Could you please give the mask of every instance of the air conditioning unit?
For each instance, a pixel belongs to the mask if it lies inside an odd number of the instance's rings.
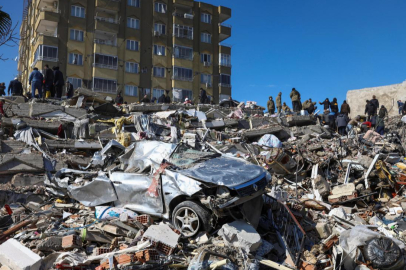
[[[194,16],[191,14],[189,14],[185,13],[184,16],[184,18],[189,19],[193,19]]]
[[[204,63],[203,63],[205,67],[209,67],[210,66],[210,62],[205,61]]]
[[[154,36],[159,36],[162,34],[158,31],[154,31]]]

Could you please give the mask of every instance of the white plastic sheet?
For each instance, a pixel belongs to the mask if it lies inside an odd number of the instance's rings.
[[[266,134],[262,136],[258,142],[258,145],[263,146],[274,148],[282,148],[282,142],[274,135],[270,134]]]

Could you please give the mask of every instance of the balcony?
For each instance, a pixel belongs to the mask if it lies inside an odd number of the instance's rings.
[[[43,61],[54,62],[58,62],[59,60],[58,58],[52,57],[42,56],[38,56],[35,60],[34,58],[33,64],[32,62],[31,67],[36,67],[34,66],[38,63],[36,62]]]
[[[120,9],[120,0],[96,0],[95,2],[95,6],[96,8],[111,9],[109,10],[119,11]]]
[[[113,18],[103,17],[95,16],[95,30],[105,32],[111,32],[118,33],[119,29],[119,20],[117,20]]]
[[[181,12],[177,11],[179,12],[174,12],[171,14],[175,17],[187,19],[193,20],[194,16],[191,12],[189,13]]]
[[[108,69],[114,70],[118,70],[118,66],[110,65],[95,63],[93,63],[93,67]]]
[[[51,46],[58,47],[58,37],[56,34],[40,33],[39,33],[35,39],[34,37],[31,43],[34,48],[37,43],[40,44],[47,45]]]
[[[220,6],[218,8],[219,15],[219,19],[220,23],[221,23],[229,19],[230,17],[231,19],[231,9],[226,7]]]
[[[193,82],[193,78],[178,76],[172,76],[172,80],[177,80],[182,81]]]
[[[220,42],[230,37],[231,35],[231,25],[223,24],[219,24],[219,40]]]
[[[219,44],[219,53],[221,53],[231,55],[231,52],[232,46],[224,43],[220,43],[222,44]]]
[[[219,87],[230,88],[232,87],[231,84],[219,83],[218,85]]]
[[[52,10],[53,11],[42,9],[39,13],[36,22],[35,29],[37,33],[47,33],[48,35],[52,35],[56,34],[60,16],[59,12]]]
[[[194,6],[194,1],[192,0],[173,0],[173,4],[175,5],[179,5],[183,6],[192,7]]]
[[[42,10],[44,8],[50,10],[50,9],[57,10],[59,5],[59,2],[54,0],[40,0],[38,1],[37,2],[37,9]]]

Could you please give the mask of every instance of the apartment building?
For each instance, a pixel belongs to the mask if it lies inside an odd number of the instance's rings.
[[[20,31],[22,39],[20,43],[18,69],[24,87],[28,89],[28,77],[34,66],[43,71],[44,65],[59,66],[65,77],[76,87],[85,87],[107,95],[115,96],[118,91],[124,96],[124,100],[130,103],[138,101],[145,95],[158,98],[168,89],[173,100],[182,101],[187,97],[197,102],[200,88],[204,88],[215,103],[231,95],[231,47],[221,43],[231,36],[231,26],[223,23],[231,17],[231,9],[190,0],[24,0],[23,22]]]

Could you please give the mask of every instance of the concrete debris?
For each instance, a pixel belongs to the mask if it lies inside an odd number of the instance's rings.
[[[252,103],[230,109],[219,105],[207,105],[138,103],[117,105],[101,94],[80,87],[70,100],[18,100],[5,108],[8,116],[0,118],[0,257],[1,269],[228,269],[405,269],[406,218],[406,172],[405,145],[406,126],[399,115],[386,118],[384,131],[368,127],[366,116],[361,115],[351,120],[350,124],[338,134],[333,114],[297,113],[264,114],[264,109]]]

